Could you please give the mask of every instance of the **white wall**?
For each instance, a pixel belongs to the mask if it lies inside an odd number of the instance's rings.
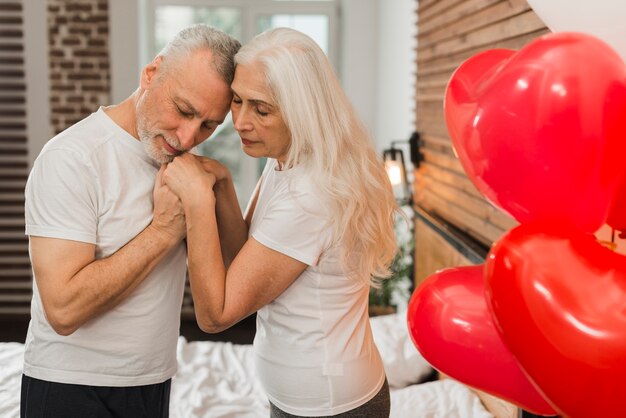
[[[371,134],[379,151],[389,147],[392,140],[408,140],[415,129],[415,90],[417,31],[416,27],[417,15],[417,0],[341,0],[342,47],[341,51],[340,74],[345,91]],[[397,146],[405,151],[405,160],[409,159],[408,144],[401,144]],[[409,172],[412,168],[407,160]]]
[[[340,77],[345,91],[365,125],[374,138],[375,136],[377,118],[376,113],[376,90],[378,68],[380,64],[378,58],[379,26],[377,17],[378,3],[384,0],[341,0],[341,14],[340,19],[342,43],[340,53]]]
[[[109,41],[111,73],[111,103],[119,103],[130,95],[139,85],[141,51],[140,50],[140,19],[139,15],[140,1],[116,0],[109,0]]]
[[[416,38],[417,0],[393,0],[389,1],[379,0],[377,13],[379,29],[378,34],[378,52],[377,61],[379,65],[376,82],[376,90],[373,95],[373,100],[375,104],[375,140],[378,148],[382,150],[388,146],[391,140],[407,140],[415,129],[414,123],[415,101],[416,48],[417,44]]]

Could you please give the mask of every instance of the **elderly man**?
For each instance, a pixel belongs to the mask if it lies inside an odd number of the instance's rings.
[[[196,25],[181,31],[142,72],[139,88],[121,103],[100,109],[50,140],[35,162],[26,187],[26,232],[30,240],[30,253],[34,276],[32,316],[26,341],[21,406],[21,416],[87,417],[104,416],[129,417],[168,417],[171,377],[176,373],[176,348],[186,268],[185,223],[180,203],[173,193],[160,184],[159,167],[192,148],[210,136],[228,113],[231,100],[230,84],[234,73],[233,57],[241,43],[222,32],[204,25]]]

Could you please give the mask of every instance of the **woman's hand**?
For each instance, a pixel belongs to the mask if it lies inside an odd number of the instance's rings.
[[[221,163],[217,160],[202,156],[196,156],[195,157],[201,164],[203,168],[206,172],[211,173],[216,177],[216,183],[227,180],[231,178],[231,173],[225,165]]]
[[[165,165],[162,165],[157,175],[153,191],[153,196],[154,204],[152,226],[168,234],[176,241],[182,240],[186,234],[186,225],[184,212],[181,200],[172,191],[163,181],[163,176],[165,169]]]
[[[221,193],[230,189],[235,190],[231,173],[225,165],[214,159],[202,156],[196,156],[196,158],[201,163],[204,170],[215,175],[216,181],[213,187],[214,192],[218,197]]]
[[[176,157],[172,162],[167,165],[163,175],[163,182],[180,198],[184,205],[190,205],[199,200],[209,198],[214,201],[213,187],[217,180],[216,175],[205,170],[203,162],[197,157],[187,152]]]

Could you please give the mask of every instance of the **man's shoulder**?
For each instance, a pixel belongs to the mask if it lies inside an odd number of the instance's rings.
[[[83,156],[88,159],[95,149],[108,142],[112,134],[101,121],[99,113],[93,113],[88,116],[60,132],[47,142],[42,151],[44,153],[55,151],[64,151]]]

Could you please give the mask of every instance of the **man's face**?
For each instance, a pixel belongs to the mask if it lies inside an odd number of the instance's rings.
[[[230,107],[231,95],[230,86],[217,75],[211,67],[211,53],[207,51],[198,51],[179,63],[171,63],[165,72],[162,62],[151,68],[147,67],[142,76],[142,86],[143,90],[137,103],[137,135],[151,158],[160,163],[170,162],[176,156],[191,149],[208,138],[223,121]]]

